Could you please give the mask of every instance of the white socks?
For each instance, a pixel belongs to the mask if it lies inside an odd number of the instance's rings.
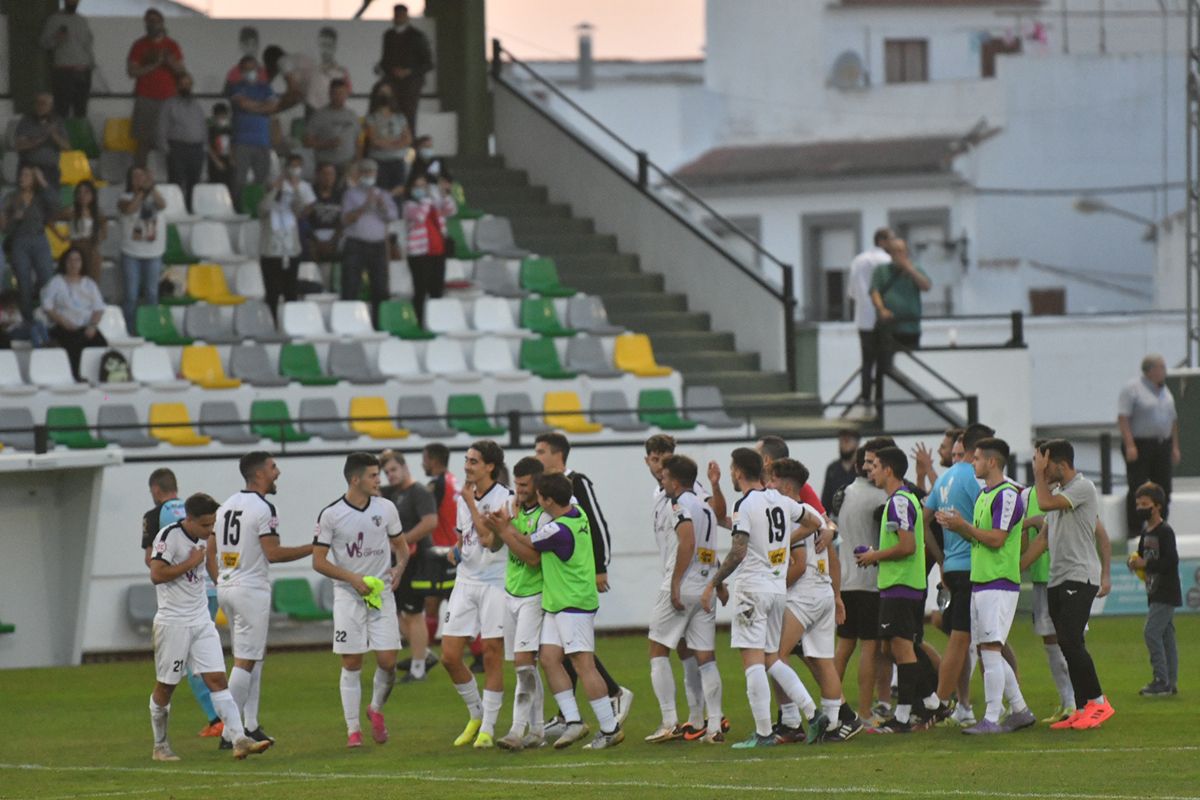
[[[767,672],[789,698],[799,705],[804,714],[805,720],[811,718],[815,712],[816,706],[811,696],[794,670],[781,659],[776,661]]]
[[[248,693],[244,701],[237,704],[241,710],[245,729],[249,731],[259,730],[258,716],[261,692],[263,661],[255,662]]]
[[[154,742],[155,746],[165,744],[167,740],[167,733],[170,704],[163,706],[158,706],[151,695],[149,706]]]
[[[765,667],[761,664],[755,664],[745,669],[746,685],[747,696],[754,720],[757,734],[761,736],[770,736],[772,729],[770,711],[770,688]]]
[[[362,694],[360,670],[353,671],[342,668],[340,678],[340,691],[344,717],[348,733],[352,734],[361,730],[360,721],[360,714]]]
[[[609,734],[613,733],[617,727],[617,723],[615,717],[613,703],[609,697],[605,696],[589,701],[597,719],[601,733]]]
[[[983,666],[984,673],[983,677],[986,706],[984,719],[997,724],[1002,712],[1005,689],[1005,662],[1000,652],[996,650],[984,649],[980,656]]]
[[[253,681],[253,673],[235,665],[230,671],[228,679],[228,688],[238,707],[244,711]]]
[[[534,695],[536,691],[536,679],[537,671],[535,666],[516,666],[516,685],[515,689],[511,732],[523,736],[526,727],[530,722]]]
[[[567,689],[566,691],[555,693],[554,697],[561,713],[564,719],[567,723],[577,723],[581,722],[581,717],[573,691]]]
[[[530,709],[529,728],[531,733],[537,736],[543,736],[545,723],[544,708],[544,689],[540,672],[536,666],[531,669],[534,681],[534,687]]]
[[[1051,672],[1055,685],[1060,697],[1060,704],[1065,708],[1074,708],[1076,704],[1074,694],[1067,663],[1059,645],[1055,644],[1044,644]]]
[[[467,707],[470,719],[482,719],[482,705],[477,685],[473,679],[461,684],[455,684],[455,688]]]
[[[689,714],[688,721],[696,730],[703,726],[705,714],[704,702],[704,694],[698,661],[694,656],[680,661],[683,667],[685,695],[688,704]]]
[[[841,698],[829,699],[822,697],[820,702],[821,710],[828,719],[830,728],[836,728],[838,724],[840,708],[842,703]]]
[[[780,702],[779,707],[781,724],[788,727],[793,728],[799,727],[802,721],[798,704],[791,702]]]
[[[228,741],[236,743],[240,738],[244,737],[245,732],[237,705],[227,687],[223,690],[210,693],[214,708],[224,724],[224,730],[223,735]]]
[[[676,685],[669,657],[652,657],[650,661],[650,674],[652,687],[660,706],[663,726],[675,726],[678,722],[676,706]],[[692,700],[689,696],[688,701],[691,709]]]
[[[722,684],[716,661],[710,661],[697,667],[701,682],[708,721],[708,733],[720,732],[723,717],[722,704]]]
[[[502,705],[503,697],[503,691],[494,691],[485,689],[482,698],[482,719],[481,732],[494,736],[496,722]]]
[[[1004,676],[1004,698],[1008,701],[1011,712],[1017,713],[1025,710],[1028,708],[1020,689],[1017,677],[1010,664],[1005,660],[1003,660]]]
[[[394,666],[390,671],[377,667],[373,680],[373,688],[371,706],[375,711],[379,711],[386,702],[389,697],[395,682],[396,672]]]
[[[425,676],[426,672],[426,668],[425,657],[418,658],[414,656],[411,660],[409,671],[413,678],[419,679]]]

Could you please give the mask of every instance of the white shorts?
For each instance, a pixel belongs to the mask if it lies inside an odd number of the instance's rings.
[[[660,591],[652,614],[648,636],[650,640],[674,650],[682,638],[690,649],[702,652],[712,652],[715,647],[715,611],[705,612],[701,604],[699,596],[682,596],[681,601],[685,607],[681,612],[672,605],[669,591]]]
[[[176,686],[189,670],[196,675],[225,672],[225,663],[220,638],[214,623],[206,621],[192,625],[180,625],[155,622],[153,626],[153,640],[157,682]]]
[[[1019,595],[1019,591],[991,590],[973,591],[971,598],[971,632],[973,645],[994,642],[1004,643],[1007,639],[1015,616]]]
[[[731,644],[734,649],[753,649],[768,652],[777,652],[779,648],[783,616],[786,606],[786,595],[735,590],[732,594],[730,602],[733,613],[731,628]]]
[[[236,586],[218,588],[218,602],[228,621],[231,634],[231,648],[234,659],[260,661],[264,658],[268,635],[268,627],[271,608],[271,590]]]
[[[370,608],[361,597],[353,596],[346,592],[335,590],[333,611],[334,631],[333,652],[339,654],[361,654],[370,651],[394,651],[400,649],[400,634],[394,595],[389,590],[382,593],[382,609]]]
[[[1043,583],[1033,583],[1032,606],[1033,629],[1035,634],[1042,637],[1055,635],[1056,631],[1048,609],[1048,596],[1047,585]]]
[[[541,636],[541,644],[561,647],[566,655],[581,652],[594,652],[594,613],[561,611],[561,612],[544,614]]]
[[[460,580],[455,584],[448,601],[442,632],[442,636],[473,638],[478,635],[485,639],[498,639],[504,636],[507,594],[502,587],[474,582],[465,583]]]
[[[542,606],[541,594],[525,597],[517,597],[505,593],[506,610],[504,626],[505,658],[510,661],[514,660],[516,652],[537,652],[540,646],[544,612]]]
[[[804,655],[810,658],[831,659],[835,656],[836,608],[834,595],[831,591],[820,595],[802,593],[797,595],[791,594],[787,596],[786,610],[803,626],[804,632],[801,639]]]

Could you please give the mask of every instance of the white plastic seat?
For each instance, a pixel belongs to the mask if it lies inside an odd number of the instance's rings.
[[[434,380],[434,376],[424,371],[421,366],[414,343],[409,341],[389,337],[380,344],[377,360],[377,368],[382,375],[396,379],[403,384],[427,383]]]
[[[394,297],[412,297],[413,289],[411,272],[406,261],[402,260],[389,261],[389,292]]]
[[[133,352],[131,362],[131,371],[135,380],[157,391],[178,391],[187,389],[192,384],[188,381],[178,378],[165,349],[154,345],[146,345],[136,348]]]
[[[259,265],[251,262],[240,264],[236,270],[234,283],[237,294],[248,298],[259,299],[265,297],[265,286],[262,279],[261,269]]]
[[[473,273],[472,261],[451,258],[446,260],[446,273],[445,280],[448,287],[454,284],[458,284],[460,288],[464,284],[473,284],[472,272]]]
[[[5,349],[0,351],[0,396],[25,396],[35,394],[38,387],[25,383],[22,379],[16,354],[11,350]]]
[[[203,260],[228,263],[236,263],[246,261],[245,257],[234,252],[230,240],[227,228],[224,223],[207,220],[203,220],[195,223],[192,227],[190,237],[190,249],[194,255]]]
[[[474,338],[481,334],[477,331],[471,330],[467,324],[462,302],[456,298],[431,298],[426,301],[425,310],[425,325],[428,330],[436,333],[458,338]]]
[[[446,337],[441,337],[428,341],[425,352],[425,371],[452,382],[470,382],[479,381],[482,377],[480,373],[468,369],[461,344],[457,340]]]
[[[484,337],[475,341],[472,353],[472,363],[475,370],[498,380],[525,380],[531,377],[531,372],[516,368],[509,343],[502,338]]]
[[[130,336],[127,329],[124,314],[119,306],[107,305],[98,324],[98,330],[103,335],[110,346],[119,347],[140,345],[145,341],[142,337]]]
[[[194,186],[192,190],[192,207],[194,213],[207,219],[225,222],[232,221],[247,220],[249,215],[237,213],[234,208],[228,187],[222,183],[202,183]]]
[[[339,300],[332,304],[330,314],[330,329],[332,333],[360,340],[381,340],[391,338],[388,333],[377,331],[373,328],[369,309],[366,303],[362,301],[355,301]]]
[[[336,334],[330,334],[326,328],[321,310],[317,303],[309,301],[292,301],[281,304],[279,311],[280,324],[286,334],[294,338],[311,340],[328,341],[338,338]]]
[[[508,300],[502,297],[480,297],[475,301],[472,313],[474,329],[479,332],[506,337],[523,338],[534,336],[533,332],[517,326]]]
[[[89,386],[85,383],[77,383],[72,374],[66,351],[58,348],[44,348],[32,350],[28,365],[28,377],[30,383],[57,393],[78,393],[86,391]]]
[[[193,222],[201,218],[188,212],[182,190],[178,185],[169,183],[156,184],[156,188],[166,204],[162,213],[165,220],[172,223],[185,222]]]
[[[246,258],[257,259],[260,254],[260,239],[261,227],[258,220],[249,220],[239,225],[238,232],[237,252]]]
[[[119,212],[118,203],[121,196],[124,192],[124,182],[117,184],[111,184],[97,188],[97,200],[99,210],[110,220],[119,217]]]

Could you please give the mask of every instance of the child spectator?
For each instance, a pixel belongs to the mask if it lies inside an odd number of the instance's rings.
[[[444,294],[446,262],[446,219],[457,213],[457,207],[450,195],[450,184],[444,179],[435,187],[431,187],[425,175],[417,174],[411,178],[407,191],[408,200],[402,205],[407,234],[407,260],[413,283],[413,306],[423,325],[426,297],[440,298]]]
[[[232,131],[229,106],[224,102],[218,102],[213,105],[208,135],[208,156],[207,160],[208,182],[225,184],[232,192]]]
[[[63,216],[69,223],[71,245],[82,253],[84,260],[84,273],[90,278],[98,283],[100,276],[102,261],[100,248],[107,235],[107,220],[99,210],[97,190],[91,181],[82,181],[75,187],[72,207],[64,210]]]
[[[28,341],[34,348],[45,346],[50,338],[45,324],[36,319],[26,321],[20,312],[20,296],[17,290],[5,287],[0,293],[0,349],[10,349],[13,341]]]
[[[1175,608],[1182,604],[1178,554],[1175,533],[1162,517],[1166,502],[1164,490],[1156,483],[1146,482],[1136,490],[1135,511],[1143,525],[1136,553],[1129,557],[1130,571],[1143,571],[1149,605],[1144,631],[1144,637],[1153,670],[1153,680],[1138,693],[1144,696],[1164,696],[1177,694],[1178,657],[1173,619]]]

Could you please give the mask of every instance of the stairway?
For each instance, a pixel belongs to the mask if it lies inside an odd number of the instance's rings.
[[[524,170],[507,169],[501,156],[455,158],[452,166],[454,178],[463,184],[470,206],[510,219],[518,245],[555,260],[563,283],[602,298],[612,323],[649,335],[658,361],[681,372],[686,385],[716,385],[722,392],[731,415],[749,415],[760,433],[789,437],[810,436],[830,430],[831,425],[820,417],[820,406],[815,395],[790,392],[787,373],[762,370],[758,354],[737,351],[732,333],[713,331],[708,313],[689,310],[686,295],[666,292],[662,275],[643,270],[638,255],[619,252],[615,236],[596,233],[592,220],[573,216],[570,206],[550,202],[545,187],[531,186]]]

